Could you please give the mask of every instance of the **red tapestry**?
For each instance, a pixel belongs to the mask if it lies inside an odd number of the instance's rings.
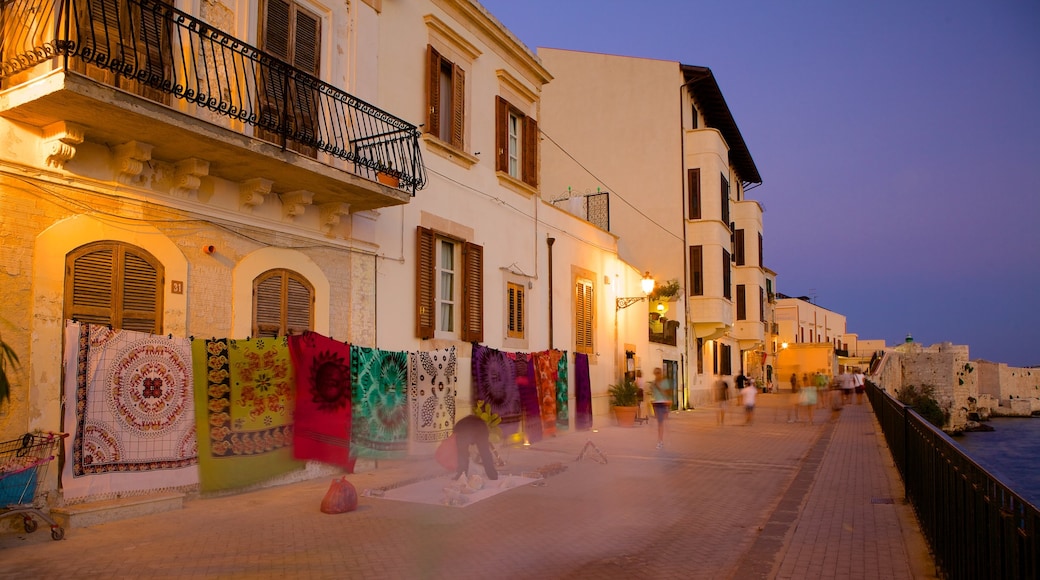
[[[289,337],[289,346],[296,374],[296,398],[293,441],[295,458],[320,461],[325,463],[342,466],[352,472],[353,466],[349,451],[351,424],[351,385],[350,346],[313,332]]]
[[[556,436],[557,408],[557,396],[556,389],[558,366],[558,362],[562,354],[560,351],[553,350],[534,353],[535,383],[537,390],[543,432],[543,436]]]

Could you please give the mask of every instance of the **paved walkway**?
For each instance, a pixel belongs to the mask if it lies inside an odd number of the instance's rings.
[[[339,515],[323,515],[318,508],[330,480],[322,479],[218,498],[188,500],[182,510],[66,531],[65,540],[54,542],[45,531],[0,536],[0,578],[378,578],[382,579],[555,578],[889,578],[934,578],[934,566],[903,493],[887,449],[866,403],[836,412],[817,410],[814,423],[788,421],[791,395],[761,395],[753,425],[745,426],[742,415],[730,410],[721,426],[714,407],[671,413],[665,450],[655,450],[656,428],[653,424],[628,428],[600,425],[595,432],[571,432],[526,448],[505,449],[506,472],[516,473],[559,464],[567,469],[546,479],[544,485],[520,487],[461,509],[362,496],[358,511]],[[359,490],[391,487],[413,478],[434,475],[448,481],[430,458],[381,463],[377,470],[348,477]],[[606,463],[578,456],[589,441],[606,457]]]

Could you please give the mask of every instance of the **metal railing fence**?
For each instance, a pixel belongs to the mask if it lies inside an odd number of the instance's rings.
[[[913,507],[941,574],[948,578],[1040,578],[1040,511],[967,456],[947,435],[884,390],[868,382],[867,394],[903,481],[907,500]]]
[[[419,146],[420,133],[417,127],[349,94],[284,61],[160,0],[1,0],[0,5],[0,80],[16,84],[14,76],[49,60],[62,59],[62,67],[89,74],[89,70],[110,71],[112,78],[101,80],[119,88],[132,84],[174,97],[281,138],[281,144],[322,151],[354,164],[354,173],[371,178],[382,172],[399,181],[399,187],[413,193],[427,182]]]

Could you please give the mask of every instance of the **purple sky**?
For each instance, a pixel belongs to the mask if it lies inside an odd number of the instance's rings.
[[[530,48],[549,47],[670,60],[712,68],[764,182],[748,194],[765,205],[765,264],[778,273],[777,290],[790,296],[813,295],[817,304],[847,316],[849,330],[864,339],[884,339],[891,347],[910,334],[925,346],[940,342],[970,345],[970,357],[1021,366],[1040,365],[1040,17],[1037,0],[754,1],[482,0],[482,4]]]

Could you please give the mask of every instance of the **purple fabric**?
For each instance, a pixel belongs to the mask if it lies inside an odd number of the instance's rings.
[[[501,418],[501,428],[504,436],[512,435],[519,430],[521,417],[520,396],[516,379],[516,364],[514,359],[504,352],[478,344],[473,346],[472,365],[474,407],[477,401],[484,401],[491,406],[491,410]]]
[[[517,381],[523,413],[524,428],[528,441],[532,443],[541,441],[543,437],[543,430],[541,422],[541,414],[537,389],[535,382],[534,358],[524,353],[516,353],[516,359],[518,371],[523,364],[525,373],[517,375]],[[526,360],[526,364],[522,361]]]
[[[592,428],[592,410],[591,385],[588,355],[583,353],[575,353],[575,430],[587,430]]]

